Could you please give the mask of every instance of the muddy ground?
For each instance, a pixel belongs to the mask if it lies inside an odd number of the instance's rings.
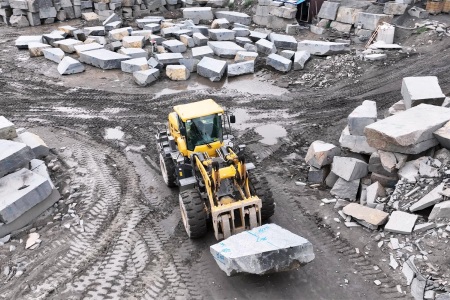
[[[164,78],[148,88],[137,88],[129,75],[116,71],[103,71],[87,66],[85,74],[60,77],[54,64],[42,58],[28,58],[28,51],[19,51],[13,46],[16,36],[51,31],[56,25],[27,29],[0,28],[0,113],[20,127],[25,127],[42,137],[54,151],[54,163],[61,167],[53,173],[55,182],[63,192],[63,199],[32,225],[15,234],[11,242],[0,248],[0,299],[197,299],[371,299],[410,298],[397,290],[407,290],[401,272],[389,268],[386,254],[378,248],[373,237],[378,233],[361,228],[349,229],[332,219],[339,216],[332,206],[320,206],[320,199],[330,196],[326,189],[297,186],[294,181],[305,181],[307,168],[302,159],[310,143],[317,139],[336,143],[349,113],[365,99],[376,100],[381,118],[389,106],[400,99],[401,79],[406,76],[436,75],[444,92],[450,94],[450,38],[438,38],[434,32],[418,33],[414,30],[403,30],[398,38],[410,51],[388,53],[388,60],[383,62],[363,62],[353,54],[313,59],[304,70],[281,74],[269,69],[259,62],[256,74],[212,84],[194,74],[188,82],[174,83]],[[259,169],[265,171],[276,199],[276,212],[271,221],[309,239],[314,245],[316,258],[311,264],[294,271],[263,276],[239,276],[228,278],[217,266],[209,251],[209,245],[216,243],[211,229],[204,239],[188,240],[180,222],[177,191],[166,188],[160,175],[154,138],[155,128],[164,124],[173,105],[211,97],[237,115],[235,133],[254,156]],[[24,243],[29,232],[36,229],[41,237],[41,244],[36,250],[24,250]],[[376,286],[373,280],[380,280],[382,285]],[[305,30],[298,38],[309,35]]]

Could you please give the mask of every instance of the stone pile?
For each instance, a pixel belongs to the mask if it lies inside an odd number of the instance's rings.
[[[49,154],[49,148],[40,137],[23,129],[16,130],[15,125],[1,115],[0,117],[0,226],[0,238],[4,237],[12,231],[17,230],[31,222],[36,217],[55,203],[59,198],[59,194],[52,182],[44,160]]]
[[[258,4],[256,7],[256,11],[253,17],[253,22],[258,25],[264,26],[268,28],[275,29],[286,29],[293,25],[299,26],[296,20],[297,6],[295,1],[283,1],[283,2],[268,0],[258,0]]]
[[[324,203],[337,202],[336,206],[347,227],[363,226],[372,230],[380,230],[379,239],[378,247],[386,247],[390,252],[390,265],[394,270],[401,265],[415,299],[423,299],[425,292],[441,291],[446,284],[445,277],[450,275],[427,261],[432,252],[425,250],[428,246],[439,248],[436,243],[447,243],[450,236],[450,109],[440,88],[436,77],[406,77],[403,81],[401,90],[403,109],[396,108],[397,112],[379,121],[375,102],[366,100],[348,116],[348,121],[339,141],[341,148],[321,141],[316,141],[311,144],[305,158],[306,163],[310,165],[308,180],[313,184],[324,183],[331,188],[330,193],[338,199],[331,201],[327,199]]]

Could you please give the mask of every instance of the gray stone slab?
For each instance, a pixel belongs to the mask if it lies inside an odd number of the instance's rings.
[[[255,66],[254,60],[248,60],[250,61],[246,61],[232,64],[228,64],[227,71],[228,78],[229,77],[237,76],[241,75],[248,74],[253,74],[254,72],[254,64]]]
[[[365,133],[369,145],[375,148],[387,151],[408,154],[416,154],[424,151],[438,144],[438,142],[432,134],[450,120],[450,108],[441,107],[425,104],[421,104],[403,112],[366,126]],[[422,120],[419,122],[416,120]]]
[[[402,15],[405,13],[408,6],[408,4],[404,3],[390,2],[386,2],[384,6],[383,13],[387,15]]]
[[[63,51],[61,49],[57,48],[47,48],[42,50],[43,53],[45,58],[54,62],[59,63],[63,59],[65,55]]]
[[[417,224],[415,225],[414,230],[415,233],[427,231],[427,230],[432,229],[436,227],[436,224],[432,222],[427,222],[429,223]]]
[[[208,57],[203,57],[202,59],[197,66],[197,72],[200,76],[208,78],[212,81],[220,81],[225,72],[227,67],[227,63],[224,61],[219,60]]]
[[[18,171],[8,175],[0,179],[0,221],[7,223],[12,222],[34,206],[47,198],[52,192],[52,188],[50,182],[45,178],[26,169],[21,169]]]
[[[162,44],[166,50],[168,50],[173,53],[182,53],[186,51],[187,49],[186,45],[183,43],[177,40],[166,40],[168,41],[164,41]]]
[[[58,72],[62,75],[67,75],[79,73],[84,72],[85,69],[83,64],[79,62],[79,61],[67,56],[62,59],[57,68]]]
[[[298,43],[297,51],[301,51],[304,50],[309,52],[310,54],[322,56],[337,54],[342,53],[349,52],[348,44],[344,43],[329,42],[321,41],[305,40]]]
[[[433,220],[441,218],[444,218],[449,219],[450,217],[450,201],[445,201],[435,205],[428,218],[428,220]]]
[[[34,57],[43,56],[43,49],[50,48],[51,48],[51,45],[42,43],[35,43],[33,42],[28,44],[28,50],[30,54],[30,57]]]
[[[412,282],[415,276],[415,273],[413,269],[405,262],[402,267],[402,272],[405,277],[406,281],[406,285],[411,285]]]
[[[433,134],[435,137],[439,142],[441,146],[447,149],[450,149],[450,122],[447,122],[444,126],[434,132]]]
[[[187,8],[183,9],[183,18],[193,20],[195,24],[198,24],[200,20],[213,20],[214,18],[213,12],[211,7],[190,7],[192,8]]]
[[[211,48],[215,55],[226,58],[233,58],[235,57],[237,52],[241,51],[245,51],[245,49],[236,44],[236,43],[228,41],[211,41],[207,43],[210,48]]]
[[[53,43],[57,42],[55,41],[60,41],[65,39],[65,38],[61,33],[53,32],[55,33],[45,34],[43,36],[44,41],[54,47],[59,47]]]
[[[302,70],[304,67],[306,63],[310,58],[310,54],[308,51],[302,50],[304,51],[296,51],[294,55],[293,68],[295,70]]]
[[[211,25],[211,29],[229,29],[230,25],[229,21],[227,19],[223,18],[218,18],[213,21]]]
[[[278,17],[284,19],[288,19],[290,20],[295,19],[296,14],[297,12],[297,8],[291,8],[286,6],[282,6],[280,7],[271,7],[269,11],[269,17],[272,16]],[[271,25],[269,22],[269,26]]]
[[[121,68],[121,61],[127,60],[130,58],[125,55],[116,53],[105,49],[101,49],[97,50],[94,50],[80,53],[80,61],[99,68],[104,69],[117,69]]]
[[[263,53],[261,54],[268,55],[273,54],[277,52],[276,46],[271,42],[265,39],[259,39],[255,44],[255,45],[257,49],[258,53]]]
[[[187,47],[191,48],[195,47],[195,43],[193,38],[187,35],[181,35],[180,38],[179,38],[182,43]]]
[[[20,134],[13,140],[20,143],[23,143],[30,147],[34,154],[36,158],[42,158],[48,155],[49,153],[49,149],[45,142],[37,135],[30,132],[24,132]]]
[[[163,65],[174,64],[180,63],[179,62],[179,60],[185,57],[180,53],[162,53],[160,54],[156,54],[155,57],[156,60]]]
[[[17,137],[16,129],[15,128],[14,124],[7,119],[3,116],[0,116],[0,139],[10,140]]]
[[[121,23],[122,22],[122,18],[118,15],[114,13],[112,14],[103,21],[102,25],[105,26],[109,24],[117,22]]]
[[[75,50],[75,52],[79,55],[81,52],[95,50],[99,49],[103,49],[104,47],[104,46],[99,44],[95,42],[94,43],[84,44],[82,44],[74,46]]]
[[[199,32],[195,32],[197,33],[193,33],[193,39],[196,46],[206,46],[208,42],[209,39],[201,33]]]
[[[235,41],[239,46],[243,47],[248,43],[252,44],[252,42],[249,38],[245,37],[236,37]]]
[[[340,4],[339,2],[335,2],[325,1],[322,5],[318,15],[318,17],[322,19],[335,20]]]
[[[372,153],[377,151],[377,149],[372,147],[367,143],[367,139],[365,135],[360,136],[350,135],[350,133],[347,125],[342,132],[339,141],[341,147],[344,148],[348,149],[353,152],[357,153],[368,154],[372,154]]]
[[[180,65],[182,65],[186,67],[190,73],[196,72],[197,70],[197,66],[200,60],[198,59],[191,58],[187,58],[185,59],[180,59],[179,61]]]
[[[123,37],[122,42],[123,47],[128,48],[143,48],[145,45],[145,36],[137,35],[139,36],[127,36]]]
[[[151,24],[146,24],[143,29],[145,30],[149,30],[153,32],[154,33],[158,32],[162,29],[161,28],[160,24],[154,23],[149,23]]]
[[[154,68],[155,69],[151,69],[142,71],[137,71],[133,73],[133,77],[135,82],[139,85],[142,86],[146,86],[154,82],[158,79],[160,75],[160,71],[159,70]]]
[[[39,11],[39,15],[41,19],[48,19],[55,18],[57,14],[55,7],[40,7]]]
[[[147,62],[147,59],[143,57],[139,57],[141,58],[137,58],[121,61],[121,69],[123,72],[130,73],[135,73],[133,72],[139,71],[148,70],[149,66]]]
[[[223,18],[227,19],[230,23],[239,23],[247,26],[251,24],[251,17],[248,15],[244,13],[232,11],[216,11],[215,14],[216,18]]]
[[[363,11],[363,9],[361,8],[348,7],[340,6],[337,13],[336,18],[335,20],[342,23],[351,24],[355,24],[357,17],[358,13]]]
[[[385,224],[388,219],[389,215],[388,213],[375,209],[371,208],[355,203],[350,203],[343,208],[343,213],[357,220],[361,220],[375,226],[379,226]]]
[[[214,55],[214,51],[208,46],[200,46],[202,47],[198,47],[192,48],[192,57],[198,59],[202,59],[202,58],[207,56],[209,57],[213,57]]]
[[[231,30],[225,29],[210,29],[209,32],[209,37],[211,40],[218,41],[231,41],[235,39],[235,32]]]
[[[352,157],[348,157],[334,156],[332,167],[332,172],[345,180],[350,181],[362,178],[368,175],[368,164],[361,160]]]
[[[238,37],[246,37],[250,35],[250,30],[246,28],[234,28],[231,30],[235,32],[235,36]]]
[[[140,58],[142,57],[148,59],[148,54],[146,50],[138,48],[120,48],[118,52],[120,54],[126,55],[130,57],[131,58]]]
[[[441,106],[445,98],[445,96],[442,91],[439,85],[437,76],[423,76],[421,77],[407,77],[403,78],[402,83],[401,92],[406,109],[416,106],[422,103]]]
[[[383,197],[387,194],[383,186],[378,182],[375,182],[366,188],[366,198],[367,206],[373,208],[374,208],[378,205],[376,201],[378,197]]]
[[[75,51],[75,50],[74,46],[84,44],[81,41],[73,39],[67,39],[63,40],[54,42],[54,44],[66,53],[74,53]]]
[[[254,31],[250,31],[250,33],[249,38],[254,42],[256,42],[261,39],[267,39],[268,35],[269,34],[265,33]]]
[[[229,276],[242,273],[255,274],[261,275],[270,273],[295,269],[312,261],[315,257],[312,244],[304,238],[290,232],[275,224],[267,224],[232,236],[210,247],[210,251],[220,268]]]
[[[295,52],[291,50],[283,50],[278,54],[280,55],[287,59],[292,60],[293,60],[293,58],[295,54]]]
[[[331,194],[338,197],[343,199],[356,200],[356,198],[360,183],[360,179],[356,179],[351,181],[346,181],[346,180],[339,177],[333,186],[333,187],[330,191]]]
[[[294,37],[292,36],[280,34],[272,32],[273,33],[270,33],[268,37],[270,41],[274,43],[275,47],[278,49],[297,50],[298,43]]]
[[[388,222],[385,226],[384,230],[390,232],[398,233],[403,234],[410,234],[412,231],[414,227],[418,217],[417,215],[411,214],[405,212],[399,211],[393,211],[390,217]]]
[[[292,65],[292,61],[289,59],[287,59],[280,55],[273,53],[268,56],[266,60],[266,64],[281,72],[289,72],[291,69]]]
[[[104,36],[105,34],[105,27],[103,26],[95,26],[91,27],[84,27],[83,30],[85,34],[85,35],[90,36],[88,35],[95,36]]]
[[[190,73],[188,69],[183,65],[169,65],[167,66],[166,67],[166,74],[169,79],[176,81],[184,81],[190,78]]]
[[[43,36],[41,35],[38,35],[34,36],[22,36],[18,37],[15,41],[15,46],[19,49],[28,49],[28,44],[33,42],[38,43],[42,43],[43,41]]]
[[[419,280],[417,277],[413,279],[411,286],[411,294],[415,300],[423,300],[424,298],[425,288],[426,284],[426,280]]]
[[[351,135],[360,135],[360,136],[364,135],[364,128],[368,125],[373,123],[377,121],[377,109],[375,101],[365,100],[362,104],[353,110],[348,117],[348,128]]]
[[[443,196],[440,193],[444,187],[444,183],[441,183],[432,190],[418,201],[418,202],[414,203],[409,209],[412,213],[413,212],[424,209],[431,206],[436,204],[443,200]]]
[[[209,36],[209,28],[206,26],[201,26],[197,25],[197,26],[190,27],[190,28],[193,32],[194,33],[200,33],[204,35],[205,36]]]
[[[240,62],[249,61],[254,61],[258,57],[258,53],[256,52],[244,51],[240,51],[236,53],[235,59],[234,59],[236,63]]]
[[[333,162],[334,157],[340,154],[340,149],[334,145],[330,143],[326,143],[322,141],[318,140],[310,144],[306,155],[305,160],[307,164],[316,168],[320,168],[324,166],[329,165]]]
[[[375,14],[363,12],[358,12],[355,24],[361,24],[363,29],[376,30],[378,25],[379,25],[383,22],[391,23],[394,16],[390,15],[380,14]]]
[[[140,29],[144,29],[146,25],[152,24],[156,24],[159,25],[161,21],[160,19],[145,18],[143,19],[137,19],[135,20],[136,24]]]

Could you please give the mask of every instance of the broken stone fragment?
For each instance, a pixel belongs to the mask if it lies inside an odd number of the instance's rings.
[[[254,52],[244,51],[238,51],[235,56],[234,61],[237,63],[247,61],[254,61],[258,57],[258,53]]]
[[[398,170],[398,175],[400,179],[404,179],[408,182],[410,183],[414,183],[418,180],[419,176],[419,170],[416,166],[413,161],[408,161],[410,162],[406,162],[404,166]]]
[[[227,69],[227,75],[228,77],[232,77],[247,74],[253,74],[254,72],[254,67],[255,65],[254,60],[248,60],[250,61],[245,61],[237,63],[232,64],[228,64]]]
[[[32,42],[28,44],[28,48],[30,55],[30,57],[34,57],[43,56],[44,54],[42,49],[51,48],[51,45],[40,43]]]
[[[370,177],[371,181],[374,182],[379,182],[383,187],[388,188],[394,188],[398,181],[398,177],[397,175],[389,176],[384,175],[375,173],[372,173]]]
[[[340,198],[352,200],[356,200],[356,198],[360,183],[360,179],[356,179],[351,181],[347,181],[344,179],[339,177],[333,186],[333,187],[330,191],[331,194]]]
[[[85,69],[83,64],[76,60],[66,55],[58,65],[57,69],[60,74],[62,75],[66,75],[79,73],[84,72]]]
[[[439,141],[440,145],[445,148],[450,150],[450,122],[447,122],[444,126],[434,132],[434,134],[435,138]]]
[[[393,211],[390,217],[388,222],[385,227],[385,231],[403,234],[410,234],[412,231],[415,225],[415,223],[418,217],[417,215],[411,214],[405,212],[399,211]]]
[[[294,62],[293,66],[294,70],[299,70],[303,69],[306,63],[310,58],[310,53],[307,51],[296,51],[294,55]]]
[[[287,59],[280,55],[273,53],[267,57],[266,62],[267,65],[272,67],[276,70],[282,72],[289,72],[291,69],[292,65],[292,61],[289,59]]]
[[[349,131],[348,126],[346,126],[342,132],[340,137],[339,139],[339,143],[342,148],[348,149],[352,152],[357,153],[367,154],[371,154],[377,151],[377,149],[372,147],[368,145],[366,136],[362,135],[362,136],[351,135]]]
[[[229,276],[243,273],[260,275],[289,270],[297,268],[311,262],[315,257],[312,244],[307,240],[275,224],[267,224],[232,236],[210,247],[210,251],[220,268]]]
[[[413,212],[424,209],[433,205],[443,200],[443,196],[440,193],[444,187],[444,183],[441,183],[432,190],[409,208],[410,211]]]
[[[422,77],[404,77],[402,83],[401,92],[406,109],[416,106],[423,103],[441,106],[445,98],[445,96],[442,91],[439,85],[437,76],[424,76]]]
[[[208,41],[208,38],[201,33],[200,32],[196,32],[194,33],[193,34],[193,39],[196,46],[206,46]]]
[[[272,32],[268,36],[270,41],[274,44],[277,49],[284,49],[297,51],[297,43],[296,39],[292,36],[280,34]]]
[[[436,224],[432,222],[428,222],[428,223],[419,224],[415,225],[414,230],[414,232],[423,232],[436,227]]]
[[[343,212],[347,215],[352,217],[357,220],[366,222],[374,226],[379,226],[385,224],[389,216],[389,214],[385,212],[375,209],[371,208],[355,203],[351,203],[343,208]]]
[[[327,168],[316,168],[311,166],[308,173],[308,182],[311,183],[319,183],[319,184],[323,183],[330,171],[329,167]]]
[[[225,72],[227,65],[228,64],[224,61],[219,60],[208,57],[203,57],[202,59],[197,66],[197,72],[200,76],[205,77],[210,79],[210,81],[220,81]]]
[[[265,55],[269,55],[277,52],[277,50],[274,44],[271,42],[265,39],[259,39],[255,44],[258,53],[261,53]]]
[[[348,117],[348,125],[349,131],[351,135],[357,135],[361,136],[364,135],[364,128],[368,125],[373,123],[377,121],[377,111],[376,102],[367,100],[365,100],[362,104],[353,110]]]
[[[238,52],[246,51],[245,50],[245,49],[233,42],[227,41],[210,41],[209,43],[208,41],[208,46],[213,50],[214,54],[220,57],[229,58],[234,58]]]
[[[30,233],[26,242],[25,249],[29,249],[31,247],[37,242],[40,236],[38,233],[34,232],[32,233]]]
[[[167,66],[166,67],[166,75],[172,80],[179,81],[183,81],[189,79],[190,75],[190,73],[188,69],[183,65],[169,65]]]
[[[366,197],[367,205],[368,207],[375,208],[377,204],[376,201],[377,198],[386,196],[386,192],[383,186],[378,182],[374,182],[374,183],[367,187],[367,199]]]
[[[133,73],[133,77],[136,83],[141,86],[146,86],[155,81],[159,78],[160,74],[160,73],[159,69],[154,68],[149,70],[141,71],[137,71]]]
[[[322,41],[305,40],[300,42],[299,42],[297,47],[297,51],[308,51],[310,54],[322,56],[344,53],[349,51],[348,45],[345,43],[328,42]]]
[[[428,220],[433,220],[441,218],[450,218],[450,201],[445,201],[435,205],[428,218]]]
[[[345,180],[350,181],[364,177],[368,174],[368,164],[361,160],[355,158],[349,157],[334,156],[332,167],[332,172]]]
[[[7,119],[3,116],[0,116],[0,139],[11,140],[17,136],[16,130],[14,124]]]
[[[149,66],[147,62],[147,59],[143,57],[139,57],[141,58],[136,58],[128,60],[121,61],[121,70],[124,72],[129,73],[133,73],[137,71],[149,70]]]
[[[124,36],[122,39],[122,43],[123,47],[128,48],[143,48],[145,43],[145,37],[143,36]]]
[[[19,168],[27,166],[27,165],[30,160],[35,158],[34,152],[32,151],[30,147],[23,143],[0,139],[0,178],[9,173]]]
[[[42,158],[48,155],[49,153],[49,149],[45,142],[37,135],[29,132],[24,132],[20,134],[19,134],[17,138],[13,139],[18,142],[23,143],[30,147],[34,154],[36,158]]]
[[[322,141],[318,140],[313,142],[310,146],[306,155],[305,160],[307,164],[316,168],[320,168],[323,166],[328,165],[332,163],[334,157],[340,154],[340,149],[334,145],[330,143],[326,143]]]

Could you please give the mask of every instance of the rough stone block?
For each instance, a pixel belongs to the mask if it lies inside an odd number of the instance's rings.
[[[292,65],[292,61],[274,53],[273,53],[268,56],[266,60],[266,64],[281,72],[289,72],[291,69]]]
[[[292,60],[295,54],[295,52],[291,50],[282,50],[280,54],[282,56],[287,59]]]
[[[66,53],[74,53],[75,51],[75,50],[74,46],[83,44],[83,42],[73,39],[65,39],[67,40],[56,41],[54,44]]]
[[[49,153],[49,149],[47,145],[45,143],[38,135],[28,132],[24,132],[20,134],[13,140],[20,143],[23,143],[30,147],[34,154],[36,158],[42,158],[48,155]]]
[[[322,19],[334,20],[337,18],[336,17],[340,3],[336,2],[334,2],[325,1],[322,5],[318,15],[319,18]]]
[[[190,78],[190,73],[188,69],[183,65],[168,65],[166,68],[166,74],[171,80],[178,81],[184,81]]]
[[[121,23],[122,22],[122,18],[118,15],[114,13],[112,14],[103,21],[102,25],[105,26],[111,23],[117,22]]]
[[[367,139],[366,136],[362,135],[363,136],[350,135],[350,134],[349,130],[347,125],[342,132],[339,141],[341,147],[344,148],[348,149],[353,152],[357,153],[370,154],[377,151],[378,150],[372,147],[367,143]]]
[[[209,36],[209,28],[206,26],[200,26],[196,25],[198,26],[193,26],[189,28],[194,32],[192,33],[200,33],[204,35],[205,36]]]
[[[447,149],[450,149],[450,122],[447,122],[444,126],[437,130],[433,133],[435,137],[439,142],[441,146]]]
[[[117,69],[121,68],[121,61],[128,60],[129,58],[128,56],[120,54],[104,49],[98,49],[100,50],[95,50],[83,52],[80,53],[80,61],[99,68],[104,69]]]
[[[297,11],[297,9],[295,8],[291,8],[284,6],[280,6],[282,7],[271,7],[271,9],[269,11],[269,15],[275,16],[280,18],[289,19],[294,19],[296,15]]]
[[[211,48],[215,55],[226,58],[234,58],[239,51],[245,51],[245,49],[236,44],[236,43],[228,41],[211,41],[207,43],[210,48]]]
[[[7,140],[0,140],[0,148],[3,151],[0,151],[0,178],[9,173],[17,169],[26,165],[30,160],[35,158],[35,154],[30,147],[23,143],[16,142]]]
[[[407,77],[403,78],[401,92],[406,109],[416,106],[423,103],[434,105],[441,106],[445,98],[445,96],[442,91],[439,85],[437,76],[424,76],[422,77]]]
[[[339,32],[345,33],[349,33],[351,31],[352,27],[352,25],[350,24],[343,23],[335,21],[332,21],[330,25],[330,29],[331,28]]]
[[[337,147],[335,145],[318,140],[313,142],[310,146],[305,157],[305,160],[307,164],[316,168],[320,168],[324,166],[332,163],[334,156],[340,155],[340,149]]]
[[[376,30],[378,25],[379,25],[383,22],[391,23],[393,18],[393,16],[392,15],[380,14],[375,14],[363,12],[359,12],[357,15],[356,22],[354,23],[361,24],[363,29]]]
[[[401,179],[405,179],[408,183],[414,183],[418,180],[419,176],[419,172],[418,167],[415,166],[414,162],[410,161],[411,162],[406,162],[406,163],[403,167],[399,169],[398,174],[399,178]]]
[[[42,50],[43,53],[45,58],[54,62],[59,63],[61,62],[65,55],[63,51],[61,49],[57,48],[46,48]]]
[[[15,128],[14,124],[7,119],[3,116],[0,116],[0,139],[10,140],[17,137],[16,129]]]
[[[374,226],[379,226],[385,224],[388,219],[389,215],[388,213],[375,209],[368,207],[355,203],[350,203],[343,208],[343,213],[357,220],[365,222]]]
[[[336,17],[336,21],[343,23],[350,24],[355,24],[357,17],[358,13],[363,11],[363,9],[359,8],[348,7],[341,6],[338,10]]]
[[[274,44],[276,48],[292,50],[297,50],[297,43],[296,39],[292,36],[274,33],[273,32],[269,34],[269,40]]]
[[[263,40],[267,39],[268,35],[267,33],[264,33],[256,31],[250,31],[250,33],[249,37],[253,42],[257,42],[258,40],[263,39]]]
[[[141,58],[136,58],[128,60],[121,61],[121,70],[124,72],[129,73],[133,73],[137,71],[149,70],[149,66],[147,62],[147,59],[143,57],[139,57]]]
[[[177,40],[167,40],[162,43],[165,49],[173,53],[182,53],[186,51],[187,49],[186,45],[181,42]]]
[[[224,18],[219,18],[214,20],[211,25],[211,29],[228,29],[230,26],[230,24],[228,20]]]
[[[246,37],[250,35],[250,30],[245,28],[234,28],[231,30],[235,32],[235,36],[238,37]]]
[[[351,135],[360,135],[360,136],[364,135],[364,128],[368,125],[373,123],[377,121],[377,109],[375,101],[365,100],[362,104],[353,110],[348,117],[348,128]]]
[[[332,172],[345,180],[350,181],[362,178],[368,175],[368,164],[361,160],[355,158],[349,157],[334,156],[332,167]]]
[[[245,37],[236,37],[236,41],[235,39],[236,44],[240,45],[238,46],[244,47],[246,43],[247,44],[252,44],[252,42],[249,38]]]
[[[412,16],[420,19],[424,19],[429,17],[429,13],[425,9],[415,6],[408,10],[408,14]]]
[[[208,57],[203,57],[202,59],[197,66],[197,72],[200,76],[208,78],[212,81],[220,81],[226,70],[227,64],[225,61],[218,60]]]
[[[235,59],[234,59],[236,63],[247,61],[253,61],[258,57],[258,53],[254,52],[242,51],[238,51],[236,54]]]
[[[189,59],[180,59],[179,61],[180,65],[182,65],[186,67],[190,73],[196,72],[197,70],[197,66],[200,60],[191,58]]]
[[[122,40],[125,36],[129,36],[131,30],[128,28],[118,28],[120,29],[115,29],[110,31],[109,34],[110,38],[115,41],[122,41]]]
[[[193,38],[187,35],[181,35],[180,37],[180,41],[187,47],[191,48],[195,47],[195,43]]]
[[[424,151],[438,144],[438,141],[433,137],[433,132],[441,127],[450,120],[450,109],[426,104],[421,104],[398,114],[394,115],[380,121],[367,125],[364,131],[369,145],[375,148],[387,151],[408,154],[416,154]],[[421,119],[421,123],[416,121]]]
[[[36,13],[31,12],[27,12],[27,16],[30,26],[36,26],[41,25],[41,22],[40,17],[38,12]]]
[[[151,40],[153,33],[151,30],[134,30],[133,32],[132,30],[131,36],[139,36],[144,38],[144,46],[147,41]]]
[[[318,183],[320,184],[324,182],[326,178],[330,171],[329,167],[319,168],[317,168],[310,166],[308,173],[308,182],[311,183]]]
[[[103,26],[95,26],[91,27],[84,27],[83,30],[85,34],[85,35],[90,36],[88,35],[95,36],[104,36],[105,34],[105,27]]]
[[[143,58],[148,59],[148,54],[146,50],[138,48],[120,48],[118,51],[119,54],[122,54],[128,56],[133,59],[136,58]]]
[[[371,180],[371,182],[378,182],[383,186],[387,188],[394,188],[398,181],[398,176],[396,175],[388,176],[375,173],[372,173],[370,178]]]
[[[84,71],[85,70],[84,65],[79,62],[79,61],[67,56],[62,59],[57,68],[58,72],[62,75],[66,75],[80,73]]]
[[[255,45],[257,49],[258,53],[263,53],[261,54],[268,55],[273,54],[277,52],[277,50],[274,44],[274,43],[271,42],[265,39],[259,39],[255,44]]]
[[[383,197],[387,194],[384,188],[379,182],[376,182],[367,187],[366,191],[367,191],[366,197],[367,205],[368,207],[375,208],[377,205],[376,199],[379,197]]]
[[[195,32],[197,33],[193,33],[193,37],[195,45],[198,46],[206,46],[208,41],[208,38],[201,33],[199,32]]]
[[[63,36],[63,32],[51,32],[53,33],[43,35],[43,39],[49,44],[54,47],[58,47],[59,46],[55,44],[55,42],[64,40],[66,38]]]
[[[408,6],[408,4],[393,2],[386,2],[384,6],[384,8],[383,13],[389,15],[402,15],[405,13],[406,9]]]
[[[213,20],[214,18],[213,12],[211,7],[190,7],[192,8],[187,8],[183,9],[183,18],[193,20],[195,24],[198,24],[200,20]]]
[[[39,15],[41,19],[55,18],[57,14],[55,7],[40,7],[39,11]]]
[[[19,49],[28,49],[28,44],[31,43],[41,43],[43,42],[43,38],[42,35],[38,35],[36,36],[21,36],[17,38],[15,42],[15,46]]]
[[[247,26],[251,24],[251,17],[248,15],[244,13],[232,11],[216,11],[215,14],[216,18],[223,18],[227,19],[230,23],[239,23]]]
[[[22,169],[0,179],[0,222],[9,223],[13,221],[42,201],[50,195],[52,191],[52,187],[49,181],[45,178],[26,169]]]
[[[235,32],[231,30],[225,29],[210,29],[209,32],[209,37],[211,40],[218,41],[231,41],[235,39]]]
[[[202,59],[202,58],[207,56],[212,57],[214,56],[214,51],[208,46],[200,46],[202,47],[198,47],[192,48],[192,57],[196,59]]]
[[[182,35],[186,35],[191,37],[193,34],[192,30],[186,29],[182,29],[172,32],[172,35],[179,40]]]
[[[133,73],[133,76],[134,80],[138,85],[142,86],[146,86],[155,81],[159,78],[160,74],[160,72],[158,69],[154,68],[155,69],[151,69],[142,71],[137,71]]]
[[[148,30],[152,31],[152,33],[160,32],[161,28],[160,24],[156,23],[151,23],[149,24],[144,25],[144,30]]]
[[[384,230],[390,232],[398,233],[403,234],[410,234],[412,231],[414,227],[416,221],[418,217],[417,215],[411,214],[405,212],[399,211],[393,211],[390,217],[388,222],[385,226]]]
[[[324,34],[326,30],[326,28],[313,25],[310,25],[310,31],[315,34],[320,35]]]
[[[423,300],[424,298],[425,288],[426,284],[426,280],[421,280],[417,277],[415,278],[414,278],[411,284],[411,294],[415,300]]]
[[[337,175],[330,171],[329,175],[326,177],[325,182],[326,186],[330,188],[332,188],[335,184],[339,178]]]
[[[304,51],[296,51],[294,55],[293,68],[295,70],[302,70],[304,67],[306,63],[310,58],[310,54],[308,51]]]
[[[51,48],[51,45],[40,43],[35,43],[33,42],[28,44],[28,48],[30,55],[30,57],[34,57],[43,56],[44,54],[42,49]]]
[[[428,220],[433,220],[441,218],[444,218],[449,219],[450,217],[450,201],[445,201],[435,205],[428,218]]]
[[[312,54],[321,56],[330,55],[348,52],[349,50],[346,43],[341,43],[331,42],[319,41],[305,40],[298,43],[297,51],[305,50]]]
[[[300,29],[300,25],[298,24],[288,24],[286,27],[286,34],[291,35],[297,35],[299,33]]]
[[[360,179],[357,179],[349,181],[339,177],[333,186],[333,187],[330,191],[331,194],[338,197],[343,199],[356,200],[356,198],[360,183]]]
[[[229,276],[241,273],[256,274],[261,275],[270,273],[295,269],[312,261],[315,257],[312,244],[307,240],[286,230],[275,224],[267,224],[232,236],[210,247],[210,251],[221,269]]]
[[[122,39],[122,43],[123,47],[128,48],[143,48],[145,43],[145,37],[143,36],[124,36]]]
[[[95,43],[83,44],[74,46],[75,50],[78,55],[82,52],[87,51],[95,50],[99,49],[103,49],[104,47],[104,46],[94,42]]]
[[[254,60],[247,60],[249,61],[238,62],[240,63],[228,64],[228,66],[227,73],[228,77],[238,76],[240,75],[249,74],[253,74],[254,72]]]
[[[179,63],[179,60],[184,58],[182,54],[180,53],[161,53],[155,55],[156,60],[163,65],[175,64]]]

